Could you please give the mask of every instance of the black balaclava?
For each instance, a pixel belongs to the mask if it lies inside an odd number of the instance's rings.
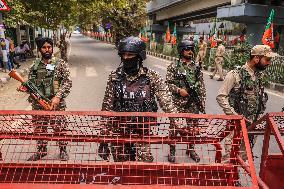
[[[126,74],[132,76],[137,74],[140,68],[140,64],[141,65],[139,56],[135,56],[135,57],[127,59],[125,59],[121,58],[123,70]]]
[[[42,58],[48,60],[46,59],[51,59],[53,53],[53,49],[52,48],[52,52],[50,54],[49,52],[43,53],[41,50],[42,46],[46,43],[49,43],[52,47],[53,48],[53,42],[51,38],[43,37],[45,38],[40,38],[37,44],[38,48],[39,49],[42,56]]]

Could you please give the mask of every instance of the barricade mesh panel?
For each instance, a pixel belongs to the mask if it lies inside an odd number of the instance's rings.
[[[138,185],[181,186],[189,185],[201,186],[224,186],[250,188],[257,188],[255,172],[250,151],[248,143],[244,121],[241,116],[230,116],[179,114],[137,113],[91,112],[54,112],[32,111],[1,111],[0,116],[1,131],[0,136],[1,153],[0,170],[0,188],[2,183],[21,183],[76,184],[99,184]],[[225,157],[224,144],[224,138],[231,134],[231,147],[229,155]],[[238,156],[249,162],[252,178],[241,166]],[[175,162],[168,162],[170,151],[169,145],[175,146]],[[189,155],[195,151],[200,158],[200,162],[195,162]],[[41,159],[34,161],[28,161],[35,154],[40,155]],[[68,161],[65,152],[69,155]]]

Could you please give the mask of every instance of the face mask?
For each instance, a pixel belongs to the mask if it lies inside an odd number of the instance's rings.
[[[140,67],[139,60],[138,56],[128,59],[122,59],[123,67],[124,72],[128,75],[134,75],[138,73]]]

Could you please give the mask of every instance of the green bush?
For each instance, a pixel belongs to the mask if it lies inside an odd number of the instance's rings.
[[[163,50],[163,45],[158,43],[157,46],[156,52],[160,54],[162,54]]]
[[[166,43],[165,45],[164,43],[163,50],[163,54],[169,56],[171,56],[172,50],[172,45],[170,43]]]
[[[174,57],[178,58],[179,56],[178,52],[177,45],[174,45],[171,52],[171,56]]]

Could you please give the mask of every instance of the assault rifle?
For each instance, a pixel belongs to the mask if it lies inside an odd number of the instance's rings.
[[[42,94],[32,82],[28,81],[25,82],[21,75],[14,70],[12,70],[8,75],[12,78],[16,79],[17,81],[21,82],[22,85],[21,86],[19,89],[20,91],[29,93],[31,97],[39,103],[44,109],[45,110],[52,110],[51,101],[43,95]]]
[[[188,108],[193,101],[196,105],[198,109],[201,113],[206,114],[205,109],[205,108],[202,103],[202,101],[199,96],[199,95],[197,88],[193,85],[189,83],[186,77],[186,75],[181,75],[182,78],[186,88],[190,96],[190,97],[185,106]]]

